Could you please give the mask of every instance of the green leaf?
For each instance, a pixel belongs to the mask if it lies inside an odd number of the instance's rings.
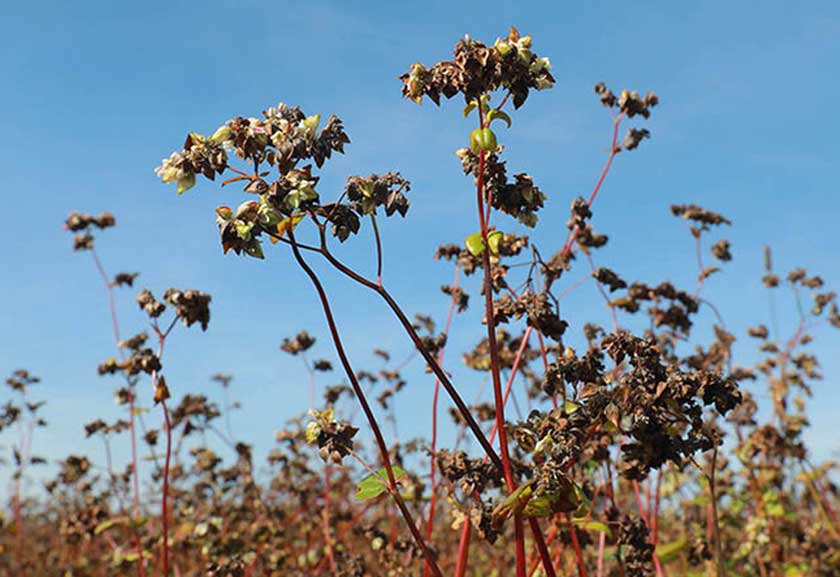
[[[475,99],[465,106],[463,113],[464,117],[468,117],[471,112],[476,108],[477,108],[477,102]]]
[[[294,210],[298,209],[301,201],[301,195],[299,191],[295,190],[288,193],[284,200],[285,204],[290,208]]]
[[[111,518],[99,523],[94,530],[94,534],[98,535],[108,530],[113,527],[124,525],[136,529],[142,528],[149,520],[149,518],[144,516],[135,518],[126,515]]]
[[[577,502],[577,506],[574,517],[582,517],[588,514],[591,509],[591,502],[580,485],[573,483],[574,491]]]
[[[306,118],[303,122],[304,126],[311,131],[315,131],[319,125],[320,119],[320,114],[316,114]]]
[[[135,550],[126,554],[123,559],[128,562],[134,562],[138,560],[140,556]],[[152,559],[153,555],[149,552],[144,550],[142,554],[145,559]]]
[[[498,52],[500,56],[505,57],[513,48],[509,42],[497,39],[496,44],[495,42],[494,47]]]
[[[485,246],[482,236],[480,232],[468,236],[465,240],[465,244],[468,251],[474,256],[480,256],[484,251],[486,247]]]
[[[261,201],[257,210],[257,214],[260,223],[264,228],[269,229],[276,227],[283,217],[274,207],[267,203],[261,198]]]
[[[499,245],[502,240],[504,236],[504,233],[500,231],[493,231],[488,234],[488,244],[490,251],[491,255],[495,256],[499,256]]]
[[[498,109],[491,109],[488,113],[486,123],[488,127],[493,120],[503,120],[507,125],[510,129],[512,122],[508,114]]]
[[[552,496],[548,495],[541,495],[530,500],[523,509],[524,517],[549,517],[555,515],[554,504],[556,503],[556,499]]]
[[[368,477],[361,482],[358,487],[356,498],[360,500],[369,500],[377,497],[386,491],[386,486],[384,482],[377,477]]]
[[[785,568],[785,572],[784,577],[805,577],[808,573],[808,566],[804,564],[800,566],[789,565]]]
[[[232,138],[232,132],[230,128],[226,125],[218,128],[210,138],[212,142],[219,144],[229,140]]]
[[[260,259],[264,259],[264,255],[261,244],[257,241],[244,247],[245,253],[254,258]]]
[[[389,483],[386,469],[381,467],[377,472],[366,477],[359,483],[356,498],[360,500],[368,500],[379,496],[386,491]],[[395,465],[392,469],[395,480],[398,481],[403,478],[408,474],[401,468]]]
[[[769,503],[766,508],[767,514],[772,517],[784,517],[785,513],[784,507],[778,503]]]
[[[671,543],[659,545],[656,548],[656,553],[661,563],[665,564],[677,559],[679,555],[686,545],[686,538],[683,538]]]
[[[376,201],[374,198],[366,197],[361,199],[361,208],[363,213],[367,215],[374,215],[376,212]]]
[[[741,499],[733,499],[730,507],[730,511],[735,515],[739,514],[743,511],[747,504],[745,500]]]
[[[362,193],[364,197],[369,198],[373,197],[374,191],[374,183],[367,181],[360,184],[358,188]]]
[[[130,524],[130,517],[126,516],[121,516],[108,519],[100,523],[95,527],[94,532],[96,536],[115,526],[122,525],[126,525]]]
[[[523,510],[524,517],[548,517],[560,512],[572,512],[577,508],[578,504],[570,493],[555,493],[551,494],[544,494],[530,500]]]
[[[768,516],[775,517],[781,517],[785,516],[785,510],[776,493],[771,490],[766,490],[762,496],[762,501]]]
[[[519,487],[494,508],[491,517],[491,523],[495,530],[500,530],[506,520],[516,513],[527,510],[527,507],[535,500],[531,498],[533,492],[532,481]],[[546,515],[530,515],[533,516],[548,516]]]
[[[585,531],[592,531],[603,532],[609,537],[611,537],[611,532],[609,526],[602,522],[593,520],[587,520],[584,518],[573,518],[572,521],[575,526]]]
[[[543,438],[538,441],[533,451],[535,455],[545,454],[554,444],[554,442],[550,434],[546,434]]]
[[[196,179],[195,174],[190,173],[181,178],[177,180],[177,194],[182,194],[193,187],[196,183]]]

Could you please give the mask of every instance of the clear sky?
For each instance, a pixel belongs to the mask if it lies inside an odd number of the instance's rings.
[[[284,420],[309,408],[307,377],[299,364],[277,350],[282,339],[305,327],[320,339],[312,356],[333,358],[322,316],[307,281],[284,250],[270,250],[265,262],[222,255],[212,209],[218,204],[238,204],[242,193],[202,183],[181,198],[152,171],[193,130],[208,133],[233,115],[254,116],[280,101],[301,105],[305,113],[337,114],[344,120],[352,144],[322,172],[321,195],[330,199],[349,175],[398,170],[413,183],[409,218],[385,224],[385,281],[407,311],[430,313],[442,323],[448,303],[437,288],[451,281],[452,268],[430,258],[437,244],[460,241],[476,229],[472,193],[452,150],[465,145],[469,128],[457,100],[438,109],[401,100],[398,77],[413,63],[447,59],[455,42],[466,33],[491,43],[512,24],[533,37],[537,53],[552,58],[555,89],[538,93],[514,117],[513,131],[500,130],[511,172],[528,171],[549,197],[537,239],[549,254],[562,244],[570,200],[591,190],[608,150],[611,120],[591,90],[594,82],[658,93],[662,102],[646,125],[653,137],[633,153],[619,155],[595,208],[595,227],[610,234],[611,244],[595,258],[629,279],[653,282],[666,278],[691,288],[696,276],[692,241],[683,222],[669,216],[669,204],[695,202],[731,217],[734,260],[724,276],[711,278],[703,294],[720,308],[739,340],[736,350],[750,361],[746,326],[769,321],[769,301],[760,284],[763,245],[770,242],[780,271],[803,265],[840,288],[837,99],[840,88],[840,3],[826,2],[506,2],[103,2],[4,2],[0,43],[2,196],[5,213],[0,258],[0,374],[23,366],[44,378],[32,396],[49,400],[44,412],[52,427],[38,432],[34,451],[52,458],[83,450],[101,458],[100,444],[84,439],[82,423],[120,414],[111,397],[117,380],[97,377],[96,364],[114,354],[105,295],[88,254],[74,254],[62,221],[71,210],[115,213],[119,227],[99,236],[98,247],[109,271],[141,271],[138,284],[159,293],[171,286],[202,289],[213,295],[210,330],[176,330],[163,361],[174,394],[203,391],[220,398],[208,376],[219,371],[235,374],[232,395],[244,404],[232,421],[236,433],[263,452]],[[408,341],[378,300],[334,275],[327,275],[348,345],[360,368],[378,367],[369,350],[383,343],[401,360],[411,351]],[[840,333],[823,329],[814,345],[828,378],[815,387],[810,438],[820,457],[836,453]],[[402,437],[427,432],[432,382],[414,362],[409,389],[397,403]],[[477,310],[455,320],[448,366],[469,400],[482,377],[460,366],[456,349],[481,335]],[[562,311],[576,333],[585,321],[609,322],[609,316],[591,283],[570,294]],[[144,328],[130,289],[120,292],[119,312],[126,336]],[[343,253],[359,267],[373,271],[372,247],[364,236]],[[776,296],[783,327],[790,329],[792,302],[782,292]],[[338,373],[319,384],[334,384]]]

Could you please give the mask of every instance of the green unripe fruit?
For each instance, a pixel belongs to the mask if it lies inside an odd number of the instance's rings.
[[[211,141],[217,144],[219,144],[229,140],[232,138],[232,133],[231,129],[227,126],[223,126],[218,128],[210,138]]]
[[[470,147],[473,152],[478,153],[479,151],[492,152],[496,150],[497,146],[497,141],[495,133],[489,128],[474,129],[470,135]]]

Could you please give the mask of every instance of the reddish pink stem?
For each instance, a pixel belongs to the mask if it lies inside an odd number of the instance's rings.
[[[605,179],[610,169],[614,158],[618,151],[617,143],[619,127],[625,113],[620,113],[614,118],[613,125],[614,123],[610,152],[604,167],[596,184],[587,202],[587,206],[591,206],[596,198]],[[580,228],[576,226],[569,235],[562,251],[562,257],[567,257],[573,244],[580,232]]]
[[[132,504],[132,515],[135,519],[139,518],[139,477],[137,451],[134,394],[133,389],[129,385],[129,427],[131,448],[132,470],[132,487],[133,491]],[[107,291],[113,336],[120,358],[124,359],[123,350],[120,346],[120,332],[114,294],[114,286],[107,274],[95,248],[91,248],[91,253],[98,272]],[[145,565],[146,563],[139,534],[135,528],[134,533],[135,548],[138,555],[138,573],[140,577],[146,577]]]
[[[437,497],[436,466],[435,457],[437,442],[437,420],[440,379],[436,377],[434,386],[432,416],[432,428],[430,470],[431,495],[426,530],[426,542],[430,543],[433,535],[434,519]],[[457,291],[459,280],[460,267],[456,265],[454,278],[452,286],[453,290],[444,331],[445,336],[449,334],[454,313],[457,302]],[[429,577],[431,572],[431,566],[428,560],[424,560],[424,577]],[[445,346],[440,349],[438,357],[438,365],[443,366],[445,351]]]
[[[465,519],[461,534],[461,535],[456,566],[455,577],[464,577],[467,568],[469,553],[469,549],[471,530],[471,525],[469,519]]]
[[[567,524],[570,534],[572,543],[575,553],[578,570],[580,577],[587,577],[587,572],[585,567],[582,553],[577,535],[577,532],[572,521],[572,518],[570,514],[566,514]]]
[[[171,455],[171,425],[169,413],[165,400],[160,400],[164,415],[166,440],[166,450],[163,477],[162,496],[161,515],[163,544],[162,547],[162,563],[163,577],[168,577],[169,573],[169,552],[168,531],[169,527],[168,520],[168,504],[170,463]]]

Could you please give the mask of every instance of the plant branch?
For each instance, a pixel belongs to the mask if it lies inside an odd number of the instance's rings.
[[[416,525],[410,512],[399,494],[391,463],[388,449],[375,416],[345,352],[339,332],[333,316],[327,295],[317,275],[304,260],[295,240],[293,230],[288,231],[290,242],[295,259],[310,279],[317,293],[324,312],[335,348],[346,374],[361,405],[375,438],[388,478],[393,497],[418,546],[423,552],[424,556],[431,566],[434,577],[442,577],[441,573],[433,554],[427,546]]]

